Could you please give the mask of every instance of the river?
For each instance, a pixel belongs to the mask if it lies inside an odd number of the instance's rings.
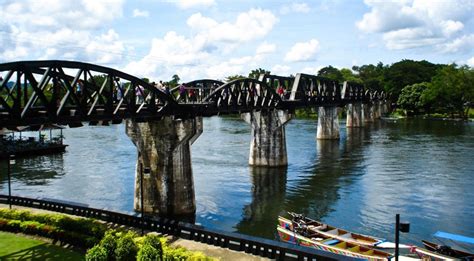
[[[420,239],[432,239],[432,234],[440,230],[474,237],[474,123],[415,119],[409,120],[381,121],[362,129],[347,129],[341,120],[341,139],[337,141],[316,141],[316,120],[293,119],[286,127],[289,166],[283,169],[252,168],[248,166],[250,127],[238,118],[211,117],[204,119],[204,132],[192,146],[192,159],[197,207],[196,222],[207,227],[274,239],[277,216],[288,211],[299,212],[332,225],[393,240],[395,214],[400,212],[402,220],[410,222],[412,231],[401,235],[402,242],[419,244]],[[133,212],[134,169],[137,153],[122,124],[103,127],[91,126],[64,130],[65,143],[69,145],[65,154],[18,159],[12,170],[12,195],[58,199],[87,204],[92,207],[104,208],[126,212]],[[7,194],[6,165],[4,160],[0,166],[1,180],[1,193]]]

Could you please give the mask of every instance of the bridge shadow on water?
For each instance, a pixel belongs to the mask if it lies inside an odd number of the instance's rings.
[[[235,226],[236,232],[273,239],[277,237],[275,231],[278,215],[286,215],[287,211],[302,213],[318,220],[322,220],[333,211],[333,207],[340,198],[340,189],[352,185],[363,172],[356,170],[364,167],[364,144],[369,142],[371,129],[362,128],[345,129],[340,140],[316,140],[316,154],[312,162],[307,163],[308,167],[296,173],[291,174],[291,181],[287,168],[250,168],[250,174],[252,178],[252,202],[243,208],[242,220]],[[380,126],[372,125],[371,130],[376,129]]]

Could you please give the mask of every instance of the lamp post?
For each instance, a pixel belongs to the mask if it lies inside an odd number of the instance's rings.
[[[410,229],[410,224],[407,222],[400,222],[400,214],[396,214],[395,234],[395,261],[398,261],[399,259],[399,232],[408,233]]]
[[[147,178],[150,174],[150,168],[147,167],[143,169],[142,163],[140,163],[140,194],[141,192],[140,198],[141,204],[140,202],[141,208],[141,218],[142,222],[141,231],[142,236],[144,233],[144,201],[143,182],[143,176],[144,174],[147,175]]]
[[[7,165],[8,183],[8,195],[9,209],[13,208],[12,207],[11,200],[11,165],[14,165],[15,163],[15,155],[9,155],[9,157]]]

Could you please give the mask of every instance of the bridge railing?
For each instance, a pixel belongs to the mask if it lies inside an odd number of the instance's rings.
[[[148,230],[170,235],[207,244],[238,251],[244,252],[263,257],[280,260],[356,260],[356,259],[318,250],[256,237],[211,229],[189,223],[181,222],[165,218],[154,218],[144,217],[106,210],[102,209],[92,208],[82,205],[73,204],[68,202],[62,202],[49,200],[12,196],[11,201],[12,205],[41,209],[84,217],[96,219],[117,224],[140,228],[143,227]],[[0,195],[0,203],[8,204],[9,200],[7,195]]]

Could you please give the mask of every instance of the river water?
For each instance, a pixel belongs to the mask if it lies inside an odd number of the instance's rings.
[[[440,230],[474,237],[474,123],[467,123],[444,121],[414,120],[380,121],[363,129],[345,129],[345,123],[341,121],[341,139],[337,141],[315,141],[316,121],[294,119],[286,127],[289,166],[283,169],[252,168],[248,166],[250,127],[238,118],[211,117],[204,119],[204,132],[192,146],[192,159],[197,207],[196,222],[207,227],[274,239],[277,216],[288,211],[299,212],[332,225],[393,240],[395,214],[400,212],[402,220],[410,222],[411,232],[401,235],[402,242],[419,244],[419,239],[432,239],[432,234]],[[69,145],[65,154],[17,160],[17,164],[13,167],[12,182],[13,195],[58,199],[87,204],[92,207],[104,208],[126,212],[133,212],[134,171],[137,154],[136,149],[125,133],[122,124],[104,127],[86,127],[64,130],[65,143]],[[0,169],[1,177],[1,193],[7,194],[6,162],[2,161]]]

